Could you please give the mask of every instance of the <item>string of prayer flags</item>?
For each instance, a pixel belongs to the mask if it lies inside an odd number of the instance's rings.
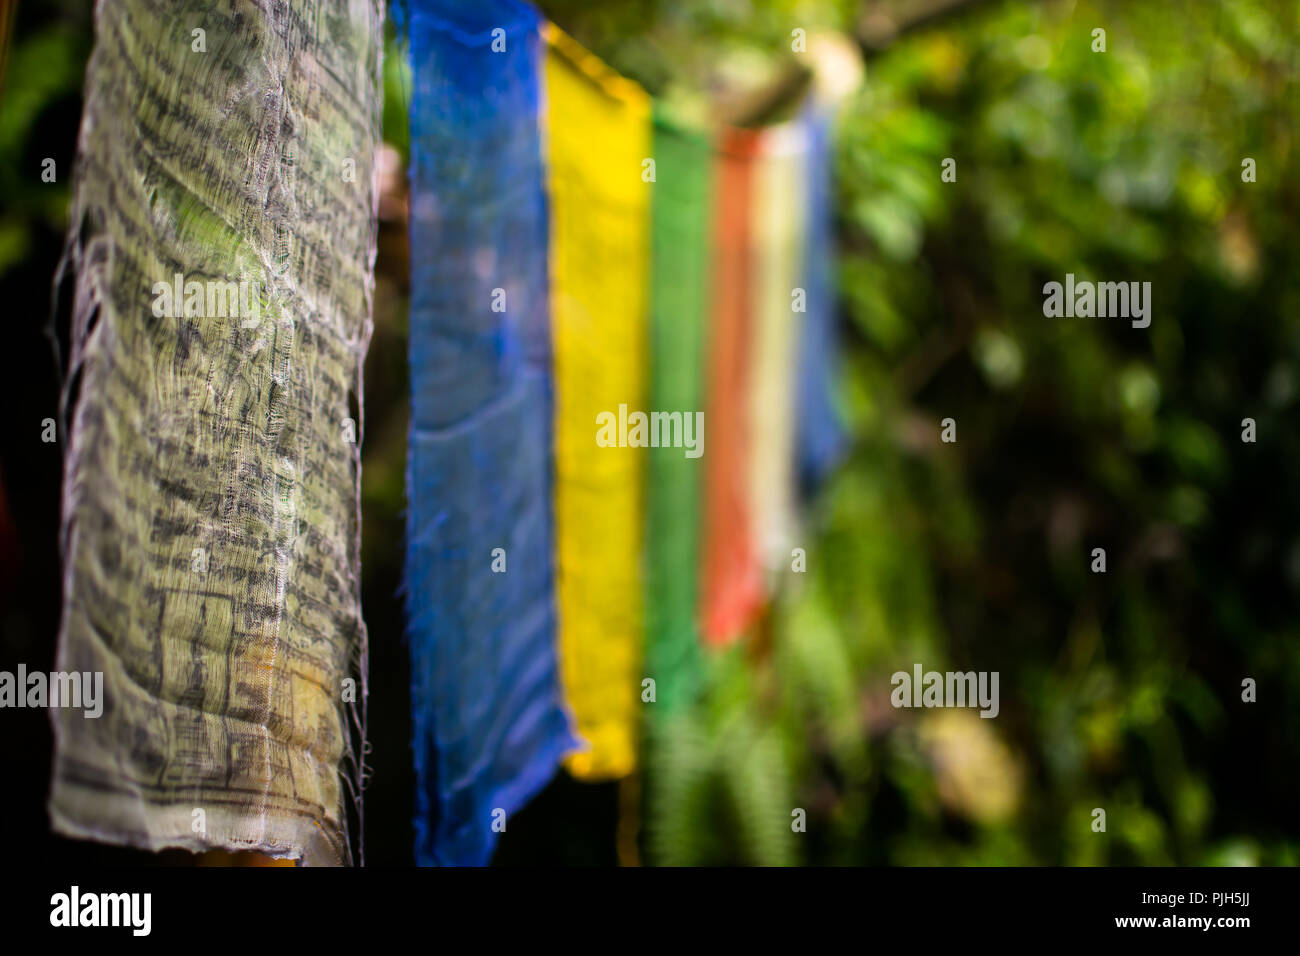
[[[410,436],[407,589],[417,776],[417,857],[428,863],[486,863],[500,824],[549,779],[557,760],[578,780],[612,780],[636,770],[644,717],[655,715],[647,733],[674,726],[703,692],[709,647],[731,644],[751,630],[770,598],[798,527],[798,502],[839,454],[828,388],[832,354],[826,130],[810,112],[771,130],[692,131],[525,3],[497,0],[468,9],[449,0],[417,0],[409,31],[412,66],[412,422]]]
[[[486,865],[509,818],[564,768],[578,780],[618,780],[637,770],[646,707],[662,708],[648,732],[667,733],[705,691],[711,650],[743,639],[769,604],[800,522],[799,505],[841,456],[845,440],[835,415],[829,112],[811,105],[793,122],[766,129],[691,130],[521,0],[402,0],[394,11],[410,62],[410,380],[405,579],[418,863]],[[63,488],[64,594],[58,669],[103,682],[102,710],[51,707],[56,743],[50,812],[56,832],[150,849],[246,850],[311,864],[350,863],[364,775],[367,635],[360,611],[359,517],[362,363],[370,340],[377,230],[383,0],[356,0],[327,18],[304,0],[207,15],[190,38],[162,0],[103,0],[98,4],[64,272],[72,279],[70,354],[62,403],[70,440]]]

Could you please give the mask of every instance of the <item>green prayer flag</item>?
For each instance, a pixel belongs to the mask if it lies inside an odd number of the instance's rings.
[[[670,413],[665,425],[672,430],[678,426],[697,443],[693,450],[683,441],[649,449],[646,557],[647,593],[646,674],[655,680],[656,704],[647,713],[666,716],[688,704],[697,692],[702,664],[697,610],[703,466],[708,437],[696,427],[703,422],[705,334],[712,270],[710,232],[712,150],[706,139],[683,129],[657,107],[653,142],[656,176],[653,188],[650,347],[650,409],[655,413]]]

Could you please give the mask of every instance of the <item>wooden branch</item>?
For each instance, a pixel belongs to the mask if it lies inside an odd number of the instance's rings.
[[[908,5],[905,13],[894,4],[889,7],[877,1],[866,3],[858,19],[856,37],[865,59],[880,55],[899,37],[971,10],[984,4],[987,0],[928,0]]]
[[[801,99],[810,84],[812,76],[810,71],[797,63],[789,62],[771,81],[758,88],[738,93],[729,98],[719,100],[717,107],[721,120],[728,125],[750,127],[768,124]]]

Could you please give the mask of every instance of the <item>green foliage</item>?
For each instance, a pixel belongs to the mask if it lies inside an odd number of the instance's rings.
[[[779,727],[766,718],[754,672],[738,650],[716,657],[709,684],[696,711],[684,718],[671,717],[649,725],[645,749],[655,771],[650,777],[650,847],[653,861],[665,865],[696,865],[729,862],[771,866],[787,865],[795,861],[794,832],[791,827],[792,789],[786,741]]]
[[[89,51],[88,32],[75,22],[55,22],[30,33],[13,37],[0,106],[0,192],[5,198],[0,218],[0,278],[11,270],[18,271],[31,253],[32,240],[36,233],[61,234],[65,226],[73,159],[60,140],[75,141],[75,136],[53,135],[52,129],[60,122],[76,124],[85,61]],[[43,182],[41,177],[47,157],[56,161],[54,182]]]
[[[1300,507],[1289,491],[1300,478],[1300,444],[1293,424],[1300,366],[1300,183],[1292,173],[1300,112],[1296,6],[1271,0],[1206,5],[1165,3],[995,4],[904,38],[868,65],[867,81],[839,124],[837,187],[849,374],[842,399],[858,443],[817,507],[806,580],[795,580],[775,613],[776,645],[745,683],[716,677],[714,695],[730,691],[734,724],[707,697],[692,725],[651,748],[649,772],[673,797],[651,803],[652,857],[671,862],[758,862],[753,846],[720,836],[788,820],[791,806],[808,808],[808,834],[795,834],[795,859],[808,863],[1054,864],[1295,863],[1300,841],[1288,800],[1300,726],[1300,652],[1294,608],[1300,587]],[[890,673],[924,667],[1000,671],[1002,710],[991,722],[890,707]],[[1047,319],[1042,313],[1044,282],[1078,279],[1152,282],[1153,324],[1143,331],[1117,319]],[[759,740],[764,726],[779,732],[793,804],[769,797],[738,805],[745,771],[720,752],[730,739]],[[755,4],[753,40],[775,43],[783,5]],[[958,443],[939,443],[939,420],[957,419]],[[1090,572],[1092,548],[1108,550],[1107,574]],[[1242,678],[1260,682],[1258,703],[1241,701]],[[1257,443],[1241,442],[1244,417],[1257,420]],[[1107,809],[1107,833],[1091,831],[1095,807]],[[1092,52],[1093,28],[1107,30],[1107,52]],[[957,182],[940,179],[944,158],[956,159]],[[1243,158],[1256,160],[1257,182],[1242,181]]]

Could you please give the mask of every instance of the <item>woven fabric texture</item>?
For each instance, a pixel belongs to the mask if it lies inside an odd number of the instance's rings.
[[[57,668],[103,674],[105,706],[97,720],[69,707],[52,710],[56,747],[50,811],[58,833],[145,848],[253,850],[315,864],[348,863],[347,784],[356,784],[363,722],[366,632],[360,615],[358,514],[361,366],[370,335],[377,200],[372,172],[379,130],[382,2],[357,0],[327,16],[305,0],[237,7],[158,0],[101,0],[96,7],[96,45],[89,64],[66,268],[76,275],[66,408],[71,429],[64,484],[64,606]]]

